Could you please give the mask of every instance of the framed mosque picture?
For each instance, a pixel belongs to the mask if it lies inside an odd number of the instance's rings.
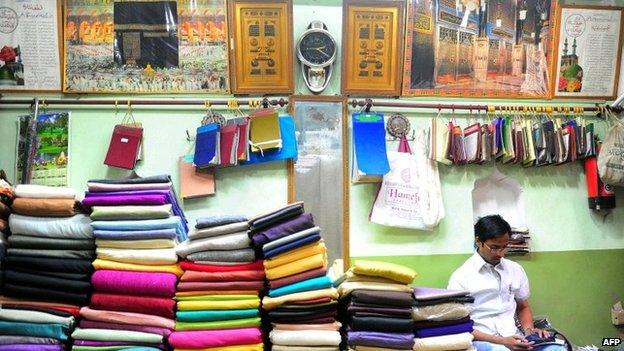
[[[622,43],[624,36],[623,16],[624,12],[624,7],[615,7],[580,5],[562,5],[559,11],[559,23],[557,35],[556,65],[553,72],[554,81],[553,85],[554,97],[561,98],[584,98],[612,100],[616,99],[618,90],[618,79],[620,70]]]
[[[408,0],[408,17],[402,91],[402,96],[460,96],[494,98],[550,98],[552,94],[551,83],[551,73],[553,64],[554,20],[558,0]]]
[[[226,0],[164,0],[160,1],[140,0],[65,0],[64,29],[64,55],[65,59],[63,91],[67,93],[229,93],[229,88]]]

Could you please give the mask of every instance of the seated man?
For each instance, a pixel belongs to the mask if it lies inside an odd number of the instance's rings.
[[[521,350],[530,350],[534,347],[532,342],[527,341],[525,337],[534,333],[540,337],[548,337],[549,333],[544,330],[535,328],[533,322],[533,316],[528,300],[530,294],[528,278],[522,266],[517,263],[504,258],[510,239],[511,226],[500,215],[491,215],[479,219],[474,227],[476,252],[460,267],[452,274],[447,289],[468,290],[475,300],[472,308],[471,317],[474,321],[474,346],[478,351]],[[562,351],[566,349],[561,346],[553,345],[541,347],[539,351]],[[522,327],[522,331],[518,330],[515,323],[514,315],[517,315]]]

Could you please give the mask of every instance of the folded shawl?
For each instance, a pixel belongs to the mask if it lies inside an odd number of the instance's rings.
[[[311,228],[298,232],[267,243],[262,246],[262,250],[266,253],[268,251],[278,247],[314,234],[320,234],[320,227],[316,226]]]
[[[264,288],[264,280],[258,280],[256,281],[244,281],[222,282],[180,282],[177,287],[177,290],[182,292],[185,291],[212,290],[250,290],[259,291]]]
[[[85,329],[89,329],[93,328],[98,329],[104,329],[125,330],[142,332],[161,335],[161,336],[166,337],[171,334],[172,330],[168,328],[150,326],[131,324],[127,324],[104,322],[86,320],[82,319],[79,324],[79,327]]]
[[[175,248],[177,242],[172,239],[156,239],[134,240],[118,240],[96,239],[95,244],[100,248],[130,249],[156,249],[171,248]]]
[[[32,287],[38,287],[44,290],[48,289],[60,291],[65,291],[73,293],[89,293],[91,290],[91,284],[87,281],[58,278],[37,274],[26,273],[10,269],[6,269],[4,273],[6,281],[14,284]]]
[[[396,318],[376,316],[353,316],[350,325],[352,330],[357,331],[370,331],[396,333],[394,332],[403,333],[413,332],[414,327],[414,322],[410,317],[404,318]]]
[[[115,192],[122,191],[145,190],[170,190],[172,187],[172,183],[148,183],[126,184],[111,184],[95,182],[88,181],[87,185],[89,192]]]
[[[386,305],[396,307],[403,307],[410,309],[413,302],[412,294],[407,292],[386,291],[380,290],[357,290],[352,292],[351,298],[354,303],[365,304],[373,304]]]
[[[290,285],[284,286],[280,288],[274,289],[269,290],[269,296],[274,297],[300,292],[306,291],[323,289],[333,287],[332,282],[330,278],[326,276],[323,276],[314,278],[301,281]]]
[[[220,265],[216,265],[198,264],[186,261],[182,261],[180,264],[181,268],[185,270],[192,270],[208,272],[227,272],[243,270],[263,270],[263,261],[256,261],[252,263],[232,265],[226,265],[228,266]]]
[[[290,252],[284,253],[280,255],[273,257],[270,259],[264,260],[264,267],[268,269],[287,264],[304,258],[318,254],[326,254],[327,250],[324,241],[319,241],[317,242],[300,247]]]
[[[88,292],[80,293],[76,293],[65,291],[68,290],[63,288],[60,290],[54,290],[50,288],[42,288],[31,286],[27,286],[23,284],[16,284],[5,282],[3,288],[4,294],[8,296],[23,299],[32,299],[41,301],[58,302],[80,306],[88,303]]]
[[[13,344],[11,345],[0,345],[0,351],[30,351],[34,350],[41,351],[63,351],[64,347],[59,344],[54,345],[50,344],[46,345],[36,344]]]
[[[322,276],[327,273],[327,269],[323,267],[318,268],[302,272],[296,274],[273,280],[269,281],[269,286],[270,284],[271,289],[275,289],[296,283],[300,281]]]
[[[194,322],[188,322],[176,321],[176,331],[189,330],[213,330],[217,329],[221,330],[226,329],[245,328],[252,327],[259,327],[261,323],[261,319],[258,317],[251,317],[253,318],[248,318],[225,320],[216,321]]]
[[[249,309],[256,308],[256,309],[260,307],[260,301],[257,297],[254,299],[223,301],[179,301],[177,305],[178,311],[189,311],[212,310],[221,310],[244,309]]]
[[[284,265],[272,268],[266,269],[266,277],[270,280],[277,279],[292,275],[298,273],[303,272],[317,268],[323,267],[327,266],[327,254],[317,254],[312,256],[311,256],[300,259]]]
[[[0,321],[0,335],[17,335],[41,337],[47,337],[62,340],[67,340],[69,329],[61,324],[50,324],[30,323],[9,321],[11,322],[4,321]]]
[[[268,310],[275,309],[281,305],[295,301],[314,299],[324,297],[329,297],[333,299],[338,299],[338,294],[335,288],[329,288],[327,289],[309,291],[291,294],[273,298],[271,297],[265,296],[262,301],[263,309]]]
[[[204,272],[198,271],[188,270],[185,271],[180,280],[184,282],[185,281],[205,282],[214,281],[247,281],[262,280],[265,276],[263,271],[254,270],[250,270],[226,272]]]
[[[403,284],[375,283],[377,282],[344,282],[339,285],[338,289],[341,299],[350,295],[352,291],[361,289],[366,290],[393,291],[404,292],[410,293],[412,288],[407,285]]]
[[[92,179],[88,180],[88,182],[108,184],[140,184],[163,183],[167,183],[171,182],[171,177],[167,174],[162,174],[144,177],[140,177],[134,172],[132,172],[129,177],[122,178],[118,179]]]
[[[442,326],[422,328],[415,329],[415,333],[416,337],[423,338],[438,336],[451,335],[449,334],[471,333],[473,330],[474,322],[471,320],[465,322]]]
[[[437,305],[418,307],[413,307],[412,312],[412,317],[415,321],[432,320],[436,321],[445,320],[450,320],[464,318],[470,314],[470,310],[466,305],[459,303],[445,303]]]
[[[316,233],[315,234],[309,235],[304,237],[274,248],[270,250],[265,251],[264,254],[265,260],[279,255],[286,252],[290,252],[295,249],[321,240],[320,234]]]
[[[94,258],[95,254],[94,250],[79,250],[57,249],[32,249],[14,248],[7,249],[7,256],[32,256],[50,258],[58,258],[81,259],[89,259]]]

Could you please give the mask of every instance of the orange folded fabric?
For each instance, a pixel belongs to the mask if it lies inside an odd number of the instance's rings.
[[[225,272],[207,272],[199,271],[189,270],[185,271],[181,278],[181,281],[207,282],[212,281],[251,281],[260,280],[264,279],[264,271],[252,270],[239,271]]]
[[[13,201],[12,206],[13,212],[23,215],[42,217],[69,217],[76,214],[75,203],[77,202],[73,199],[24,198],[17,198]]]

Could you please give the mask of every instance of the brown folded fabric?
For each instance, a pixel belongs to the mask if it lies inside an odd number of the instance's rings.
[[[466,317],[459,319],[454,320],[434,321],[418,321],[414,322],[414,328],[417,329],[432,327],[445,326],[463,323],[469,321],[471,317],[467,316]]]
[[[270,289],[274,289],[297,282],[321,276],[326,274],[327,270],[323,267],[318,268],[299,273],[289,276],[269,281]]]
[[[217,282],[230,281],[256,281],[264,279],[264,271],[247,270],[245,271],[219,272],[208,272],[188,270],[184,272],[181,278],[181,281],[196,282],[208,282],[213,281]]]
[[[76,214],[75,207],[75,199],[54,199],[32,198],[17,198],[13,201],[12,208],[14,212],[22,215],[44,217],[68,217]]]
[[[292,305],[306,305],[321,304],[331,302],[331,298],[327,297],[324,297],[320,298],[307,300],[295,301],[291,302]]]
[[[264,281],[244,281],[242,282],[180,282],[177,287],[178,291],[212,290],[259,290],[264,287]]]
[[[11,208],[2,202],[0,200],[0,218],[3,219],[7,219],[9,216],[11,212]]]
[[[9,225],[7,221],[3,219],[0,219],[0,232],[4,232],[8,231],[9,227]]]

